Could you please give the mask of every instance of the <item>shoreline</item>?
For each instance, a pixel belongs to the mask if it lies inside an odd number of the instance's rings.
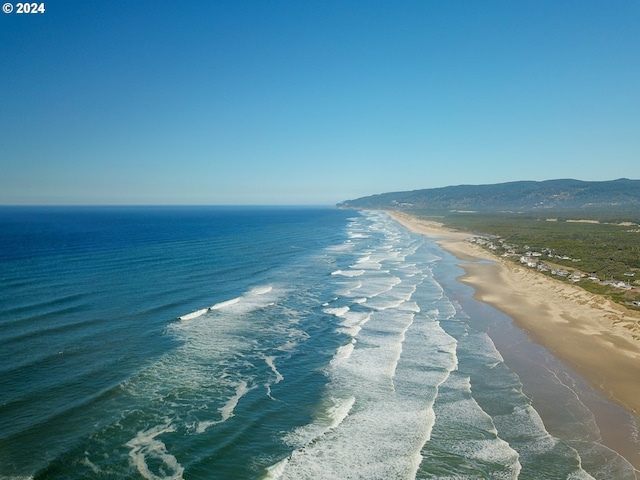
[[[508,315],[516,326],[524,331],[531,342],[541,345],[555,357],[573,370],[595,390],[603,394],[604,399],[622,408],[637,420],[640,419],[640,315],[602,297],[588,292],[576,286],[547,276],[499,257],[467,241],[471,234],[448,229],[438,222],[423,220],[404,213],[387,211],[390,217],[411,231],[433,238],[446,251],[462,261],[459,265],[466,273],[456,280],[475,288],[474,297]],[[603,444],[623,455],[636,469],[640,470],[640,442],[631,426],[621,423],[620,416],[612,413],[613,405],[609,408],[601,405],[594,412],[601,434]]]

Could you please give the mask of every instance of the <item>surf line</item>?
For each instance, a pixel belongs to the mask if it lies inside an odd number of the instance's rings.
[[[178,317],[178,319],[182,321],[195,319],[209,312],[224,309],[233,305],[237,304],[244,299],[251,298],[249,297],[263,295],[272,291],[273,287],[270,285],[257,287],[250,290],[243,295],[235,298],[217,303],[207,308],[201,309]]]
[[[210,307],[198,310],[188,314],[178,317],[178,319],[183,321],[192,319],[197,318],[201,316],[210,311],[219,310],[232,305],[236,304],[240,301],[242,297],[236,297],[236,298],[226,301],[218,303]]]

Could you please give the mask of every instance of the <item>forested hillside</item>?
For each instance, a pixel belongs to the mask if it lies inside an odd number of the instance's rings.
[[[486,185],[463,185],[403,192],[385,193],[342,202],[338,206],[342,208],[377,209],[397,209],[411,211],[428,211],[432,212],[461,211],[489,212],[564,211],[629,211],[640,211],[640,180],[621,179],[610,181],[595,182],[566,179],[540,181],[523,181]]]

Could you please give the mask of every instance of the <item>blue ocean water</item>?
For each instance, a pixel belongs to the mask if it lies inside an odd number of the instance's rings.
[[[0,478],[67,479],[218,479],[315,479],[322,478],[413,479],[454,478],[477,479],[636,479],[634,469],[620,455],[603,446],[593,414],[576,393],[579,382],[548,356],[530,375],[507,361],[487,332],[512,328],[507,317],[472,299],[472,290],[454,280],[462,271],[432,240],[410,233],[382,213],[331,209],[174,207],[0,208]],[[549,401],[533,400],[528,387],[548,391]]]

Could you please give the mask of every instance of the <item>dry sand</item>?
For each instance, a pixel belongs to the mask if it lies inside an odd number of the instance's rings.
[[[595,295],[565,281],[554,279],[529,268],[492,254],[479,246],[467,241],[471,234],[446,229],[437,222],[425,221],[399,212],[389,212],[392,218],[412,231],[436,238],[441,247],[464,262],[459,265],[467,272],[459,280],[474,287],[476,298],[491,305],[510,316],[516,325],[525,330],[533,341],[544,346],[558,358],[569,365],[595,388],[605,393],[609,398],[640,418],[640,315],[599,295]],[[640,451],[635,453],[639,456],[630,461],[638,467]],[[481,259],[492,261],[478,263]]]

